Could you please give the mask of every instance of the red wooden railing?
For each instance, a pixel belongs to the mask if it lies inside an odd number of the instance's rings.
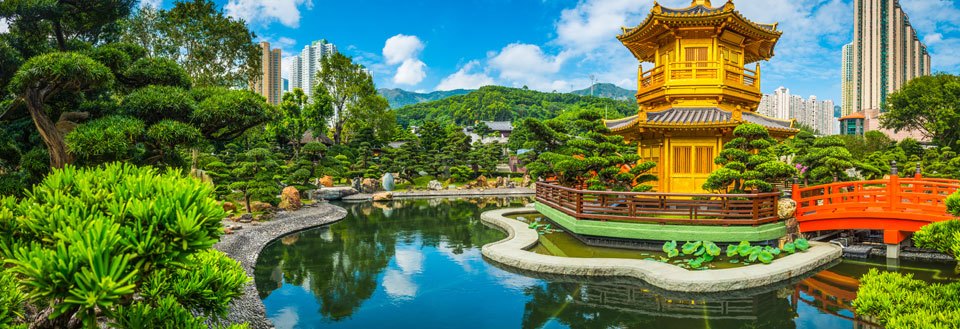
[[[581,220],[618,221],[673,224],[720,225],[758,225],[778,221],[777,205],[780,192],[741,194],[693,194],[633,192],[597,191],[575,189],[548,182],[537,182],[536,187],[536,200],[541,203],[575,218]]]
[[[862,218],[891,219],[901,219],[906,221],[931,222],[954,219],[952,215],[947,213],[944,201],[946,197],[960,188],[960,181],[944,179],[920,178],[901,178],[892,174],[889,179],[842,182],[806,187],[793,186],[793,197],[797,204],[797,217],[800,222],[808,221],[839,218],[857,219]]]

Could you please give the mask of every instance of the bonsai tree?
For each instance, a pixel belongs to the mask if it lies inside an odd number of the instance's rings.
[[[240,192],[247,212],[252,212],[251,205],[251,199],[264,200],[270,200],[278,195],[280,191],[279,185],[275,176],[280,166],[275,159],[274,154],[267,149],[258,147],[248,150],[233,163],[233,168],[232,172],[235,180],[228,186],[232,189]]]
[[[776,142],[769,134],[766,128],[758,124],[746,123],[735,128],[733,134],[734,138],[723,145],[723,149],[714,162],[722,167],[711,173],[703,185],[703,189],[713,191],[729,193],[743,193],[755,188],[762,192],[769,192],[774,190],[773,182],[781,181],[796,174],[796,169],[785,162],[779,161],[771,149]]]
[[[836,136],[827,136],[825,137],[817,138],[807,152],[796,156],[794,162],[810,169],[804,173],[803,177],[811,184],[818,184],[831,182],[835,178],[839,180],[848,180],[853,179],[846,172],[848,169],[855,168],[867,173],[879,173],[881,170],[857,160],[852,155],[846,148],[843,140]]]
[[[12,322],[31,323],[31,328],[95,328],[107,325],[119,328],[206,328],[206,318],[224,316],[232,299],[240,295],[249,279],[239,264],[222,253],[211,249],[223,232],[221,221],[225,215],[223,208],[213,197],[213,187],[171,171],[161,174],[155,169],[122,164],[111,164],[100,168],[78,169],[70,166],[54,171],[21,200],[10,197],[0,198],[0,249],[9,269],[0,273],[0,285],[5,292],[0,294],[0,324],[8,325]],[[36,311],[30,314],[35,318],[10,320],[9,314],[25,314],[15,307],[23,301]],[[26,301],[9,291],[11,274],[16,278],[16,291],[23,291]],[[13,300],[1,297],[12,293]]]

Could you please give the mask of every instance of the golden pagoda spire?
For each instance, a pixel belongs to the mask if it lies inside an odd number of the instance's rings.
[[[699,5],[703,5],[703,6],[708,8],[712,8],[712,6],[710,0],[693,0],[691,6],[692,7]]]

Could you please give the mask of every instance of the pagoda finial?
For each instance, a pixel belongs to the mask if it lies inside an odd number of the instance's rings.
[[[708,8],[712,8],[712,6],[710,0],[693,0],[691,6],[691,7],[699,5],[701,5]]]

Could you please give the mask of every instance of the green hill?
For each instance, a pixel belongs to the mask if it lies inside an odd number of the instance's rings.
[[[637,92],[636,90],[631,90],[625,89],[610,83],[597,83],[591,89],[590,87],[580,90],[572,91],[571,93],[584,96],[591,95],[599,97],[609,98],[619,100],[634,100]]]
[[[569,93],[549,93],[530,90],[496,86],[487,86],[463,95],[454,96],[439,100],[410,105],[396,109],[397,119],[402,126],[418,125],[427,120],[464,125],[471,124],[478,120],[499,121],[515,121],[528,117],[543,119],[552,118],[569,111],[589,110],[607,113],[608,118],[617,118],[637,113],[636,104],[632,101],[617,100],[606,98],[576,95]]]
[[[469,90],[460,89],[445,91],[436,91],[428,93],[420,93],[408,91],[396,88],[392,89],[387,89],[386,88],[377,90],[381,95],[386,98],[391,108],[397,108],[413,104],[443,99],[452,96],[467,94],[473,90]]]

